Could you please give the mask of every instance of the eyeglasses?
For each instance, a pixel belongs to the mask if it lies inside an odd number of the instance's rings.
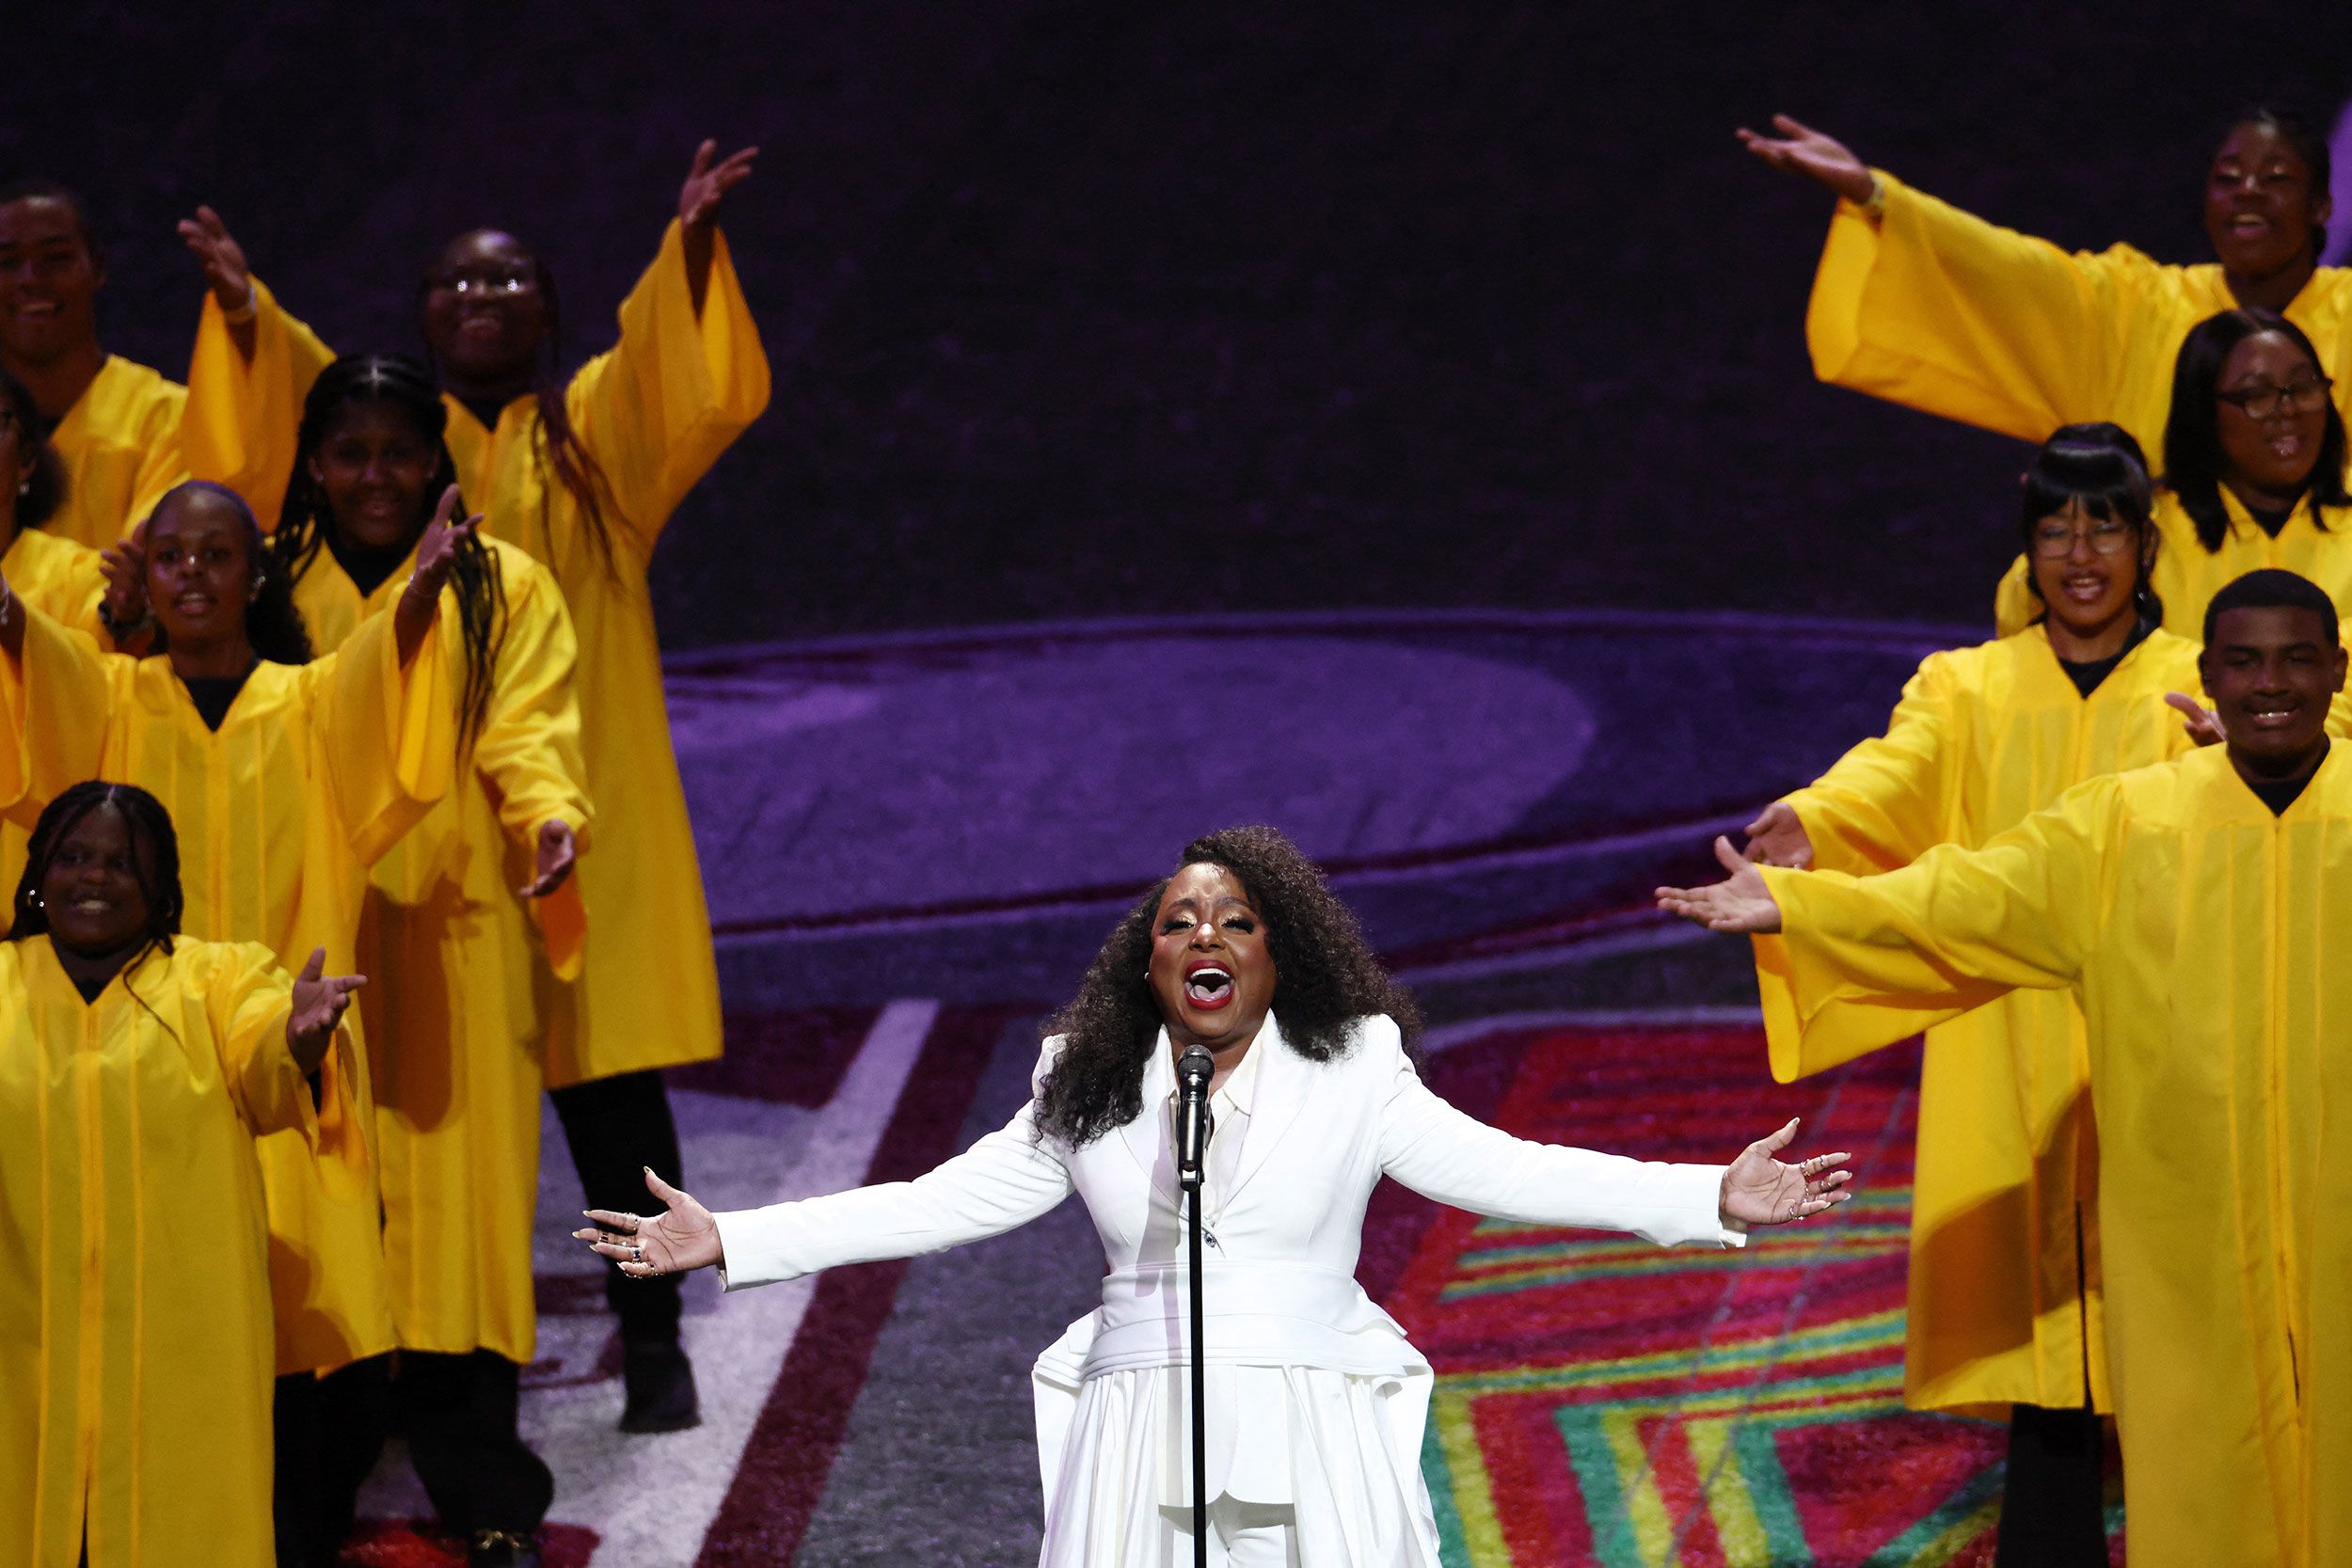
[[[536,288],[536,279],[529,274],[517,272],[439,274],[430,279],[432,288],[455,293],[462,297],[508,297]]]
[[[2130,547],[2135,531],[2128,524],[2111,519],[2076,524],[2049,521],[2037,526],[2033,537],[2035,553],[2043,558],[2059,559],[2072,555],[2076,540],[2086,540],[2094,553],[2101,555],[2115,555]]]
[[[2323,375],[2313,379],[2300,380],[2284,388],[2264,384],[2217,392],[2218,400],[2232,404],[2250,419],[2265,419],[2280,411],[2282,405],[2297,413],[2314,412],[2325,406],[2332,385],[2331,379]]]

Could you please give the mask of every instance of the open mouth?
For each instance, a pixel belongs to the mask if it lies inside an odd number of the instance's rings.
[[[2283,460],[2291,460],[2298,455],[2304,444],[2299,434],[2288,433],[2272,437],[2269,444],[2275,455]]]
[[[1202,961],[1191,966],[1185,974],[1184,991],[1186,1002],[1196,1009],[1216,1010],[1230,1004],[1234,994],[1233,981],[1231,973],[1221,965],[1212,961]]]
[[[2280,705],[2268,704],[2260,705],[2249,705],[2244,710],[2249,722],[2257,729],[2273,730],[2288,727],[2296,721],[2301,711],[2299,704]]]
[[[2094,604],[2106,594],[2108,589],[2108,579],[2103,575],[2073,575],[2063,579],[2060,590],[2070,602],[2081,605]]]
[[[210,612],[215,606],[216,600],[208,594],[191,593],[176,595],[172,601],[176,609],[183,615],[193,618],[199,618]]]

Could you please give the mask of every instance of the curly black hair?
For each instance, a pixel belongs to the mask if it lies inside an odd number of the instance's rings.
[[[1210,863],[1238,878],[1264,921],[1268,951],[1277,967],[1282,1041],[1316,1063],[1337,1060],[1352,1047],[1351,1024],[1368,1015],[1386,1014],[1400,1027],[1407,1055],[1418,1065],[1422,1019],[1410,993],[1390,975],[1367,944],[1350,910],[1332,893],[1322,871],[1282,833],[1268,826],[1244,826],[1210,833],[1184,847],[1179,867]],[[1141,1112],[1141,1080],[1162,1022],[1158,1002],[1145,975],[1156,915],[1171,878],[1159,879],[1122,918],[1092,962],[1076,996],[1046,1025],[1045,1034],[1065,1036],[1064,1044],[1038,1094],[1037,1132],[1079,1148],[1124,1125]]]

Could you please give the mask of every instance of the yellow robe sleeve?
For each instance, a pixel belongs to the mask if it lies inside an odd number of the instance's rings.
[[[1820,261],[1805,323],[1809,349],[1820,379],[2036,443],[2060,424],[2109,417],[2123,362],[2124,334],[2160,264],[2127,245],[2097,254],[2074,253],[1984,221],[1881,173],[1886,208],[1877,223],[1853,202],[1839,203]]]
[[[587,849],[592,816],[580,735],[580,715],[573,679],[578,646],[564,601],[551,576],[518,550],[501,552],[501,567],[507,576],[508,618],[486,713],[473,750],[474,766],[489,785],[503,830],[512,839],[529,848],[545,822],[559,818],[573,827],[580,854]],[[579,972],[587,921],[575,873],[554,893],[528,903],[545,939],[550,967],[560,979],[572,980]]]
[[[305,677],[316,684],[315,735],[335,805],[361,864],[373,864],[451,788],[454,771],[455,724],[440,637],[427,635],[418,654],[404,667],[398,659],[393,613],[372,616],[336,651],[306,667]]]
[[[1948,657],[1938,653],[1925,660],[1906,684],[1884,736],[1865,739],[1851,750],[1816,783],[1787,797],[1813,844],[1816,868],[1867,875],[1907,865],[1931,846],[1944,841],[1945,749],[1951,736],[1954,674]]]
[[[1760,868],[1782,913],[1782,934],[1754,938],[1772,1069],[1781,1082],[1826,1069],[1962,1015],[2016,988],[2058,989],[2074,984],[2099,931],[2107,856],[2122,805],[2116,775],[2090,780],[1975,850],[1939,845],[1901,869],[1872,877]]]
[[[287,313],[258,277],[255,280],[254,354],[249,361],[240,353],[215,299],[207,291],[190,363],[186,409],[181,423],[179,445],[189,475],[225,484],[244,498],[265,531],[276,528],[292,468],[303,405],[311,386],[335,355],[305,324]]]
[[[1996,587],[1994,605],[1994,620],[1997,637],[2009,637],[2024,629],[2042,613],[2043,608],[2029,586],[2029,565],[2023,554],[2015,558]]]
[[[203,991],[227,1088],[243,1122],[257,1134],[284,1131],[297,1132],[315,1148],[320,1128],[309,1085],[287,1042],[285,1032],[292,1011],[292,977],[260,943],[206,943],[213,966]]]
[[[190,476],[181,443],[181,431],[184,409],[184,397],[156,397],[146,412],[143,451],[134,481],[129,510],[120,526],[126,535],[148,518],[164,495]]]
[[[117,667],[126,673],[134,661],[102,652],[88,635],[69,629],[28,605],[23,658],[0,661],[0,808],[27,827],[42,807],[69,785],[97,776],[105,737],[107,720],[117,697]]]
[[[655,261],[619,308],[620,337],[614,347],[583,366],[567,388],[567,404],[576,427],[603,469],[621,515],[616,526],[635,541],[641,558],[648,556],[674,509],[723,451],[766,406],[771,391],[770,368],[723,232],[713,230],[711,265],[702,312],[697,318],[690,293],[680,224],[672,220]]]

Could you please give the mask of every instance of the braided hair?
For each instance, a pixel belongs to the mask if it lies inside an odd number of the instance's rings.
[[[26,866],[15,892],[11,924],[4,941],[16,942],[49,932],[48,912],[38,894],[67,834],[93,812],[108,806],[121,813],[135,847],[143,841],[150,852],[144,861],[135,858],[135,871],[147,909],[144,951],[154,948],[170,953],[183,912],[177,836],[167,810],[154,795],[133,784],[87,780],[63,789],[40,813],[29,839]]]
[[[1409,993],[1386,972],[1319,868],[1283,834],[1271,827],[1247,826],[1213,832],[1185,847],[1179,865],[1219,865],[1239,879],[1264,920],[1267,947],[1279,975],[1278,993],[1283,1043],[1312,1062],[1337,1061],[1351,1049],[1356,1020],[1383,1013],[1398,1024],[1407,1055],[1419,1064],[1420,1013]],[[1163,1019],[1146,972],[1160,900],[1172,879],[1163,878],[1127,912],[1095,958],[1075,997],[1045,1028],[1066,1038],[1038,1095],[1038,1130],[1079,1148],[1131,1121],[1141,1110],[1141,1082]]]
[[[289,581],[299,583],[339,528],[324,488],[312,474],[313,460],[345,411],[359,405],[387,406],[409,420],[436,451],[437,461],[405,543],[410,547],[429,524],[439,498],[458,478],[444,436],[448,415],[430,370],[417,359],[401,355],[348,355],[336,359],[321,372],[306,398],[290,480],[271,546]],[[467,657],[460,705],[460,748],[470,747],[485,721],[507,626],[507,601],[499,557],[477,535],[469,534],[456,546],[450,583],[457,600],[458,621]]]

